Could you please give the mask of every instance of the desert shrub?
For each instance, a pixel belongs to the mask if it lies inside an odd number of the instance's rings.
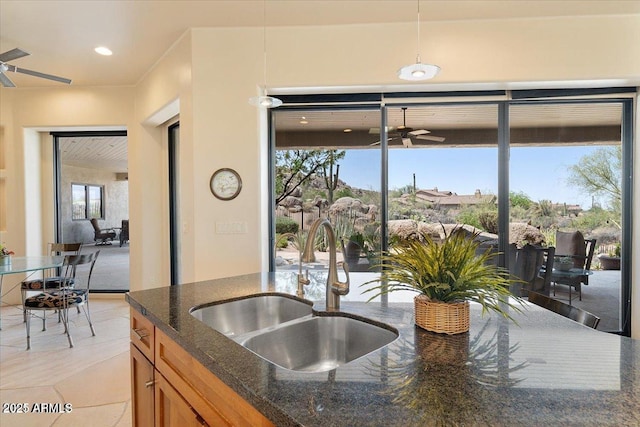
[[[279,233],[276,233],[275,246],[278,249],[282,249],[288,247],[289,241],[286,237]]]
[[[337,190],[336,191],[334,195],[334,199],[336,200],[343,197],[350,197],[355,198],[354,194],[353,193],[350,188],[345,187]]]
[[[533,201],[523,192],[510,192],[509,198],[511,207],[520,207],[527,210],[533,205]]]
[[[294,234],[298,232],[299,226],[297,222],[290,218],[286,217],[276,217],[276,233],[279,234],[291,233]]]
[[[490,233],[494,234],[498,234],[498,213],[494,211],[485,211],[487,212],[482,212],[478,214],[478,219],[484,230]]]
[[[611,212],[600,208],[594,207],[589,210],[582,213],[577,217],[572,219],[572,226],[577,229],[584,230],[593,230],[597,228],[612,226],[613,224],[611,220],[615,215]]]
[[[460,211],[456,217],[456,221],[461,224],[466,224],[481,229],[483,229],[482,225],[479,219],[479,215],[476,210],[467,208]]]

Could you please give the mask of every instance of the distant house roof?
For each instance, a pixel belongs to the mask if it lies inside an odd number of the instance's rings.
[[[443,207],[454,208],[467,205],[474,205],[495,202],[496,198],[494,195],[482,195],[480,190],[476,190],[475,194],[471,195],[459,195],[450,191],[439,191],[436,187],[435,189],[417,190],[415,195],[418,199],[432,203]]]

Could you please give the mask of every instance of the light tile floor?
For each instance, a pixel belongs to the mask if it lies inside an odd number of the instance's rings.
[[[31,323],[31,350],[26,351],[26,331],[19,306],[5,306],[1,308],[2,326],[0,333],[0,401],[3,409],[0,413],[0,426],[101,426],[118,427],[131,426],[130,362],[129,357],[129,307],[122,294],[109,298],[101,295],[91,299],[91,318],[97,335],[93,338],[84,314],[70,311],[71,331],[75,348],[69,348],[62,324],[57,323],[57,316],[49,312],[47,320],[47,331],[42,332],[42,321],[34,318]],[[31,410],[36,403],[68,403],[72,405],[71,413],[7,414],[4,406],[11,403],[27,403]]]

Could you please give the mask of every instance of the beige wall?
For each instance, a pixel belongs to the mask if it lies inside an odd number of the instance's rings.
[[[14,90],[6,100],[2,89],[2,106],[9,104],[12,113],[0,119],[0,123],[12,146],[6,150],[12,156],[23,149],[21,127],[46,126],[126,125],[129,132],[129,166],[131,234],[131,289],[142,289],[168,284],[168,219],[165,129],[152,119],[178,99],[180,108],[180,197],[182,280],[186,282],[261,270],[266,255],[266,152],[263,115],[246,102],[262,84],[262,28],[226,28],[222,29],[194,29],[183,36],[134,88],[81,88]],[[560,85],[592,85],[581,80],[605,80],[604,85],[637,85],[640,78],[640,16],[613,16],[495,21],[455,21],[431,23],[423,26],[422,54],[425,62],[433,61],[443,68],[441,75],[424,85],[402,84],[395,76],[396,69],[415,60],[415,27],[404,24],[356,25],[333,27],[281,27],[268,29],[268,84],[281,92],[324,90],[334,86],[351,92],[384,89],[407,90],[457,90],[467,83],[489,84],[485,87],[548,87],[556,85],[546,81],[567,81]],[[217,201],[208,190],[210,175],[219,167],[232,167],[242,174],[243,190],[237,199],[227,202]],[[11,240],[22,251],[25,232],[23,210],[16,209],[7,220]],[[247,233],[234,235],[216,234],[216,223],[238,221],[246,225]],[[24,188],[22,169],[12,167],[6,171],[18,189],[8,191],[17,196]],[[636,291],[634,329],[640,338],[640,293]],[[640,233],[635,229],[634,246],[640,244]],[[640,277],[640,265],[634,265],[634,277]],[[636,185],[636,208],[640,199],[640,191]]]
[[[53,240],[54,227],[52,209],[53,199],[52,138],[48,133],[56,129],[129,127],[133,118],[134,97],[131,87],[103,88],[92,88],[68,86],[37,89],[0,89],[0,125],[4,131],[5,155],[5,178],[7,199],[12,208],[7,210],[7,228],[0,237],[19,255],[45,253],[47,242]],[[20,302],[19,287],[3,298],[3,302]]]

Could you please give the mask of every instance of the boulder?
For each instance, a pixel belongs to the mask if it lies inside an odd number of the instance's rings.
[[[526,223],[511,223],[510,226],[509,237],[510,243],[514,243],[519,247],[523,246],[527,243],[535,245],[543,245],[546,243],[545,238],[541,231],[537,228]]]

